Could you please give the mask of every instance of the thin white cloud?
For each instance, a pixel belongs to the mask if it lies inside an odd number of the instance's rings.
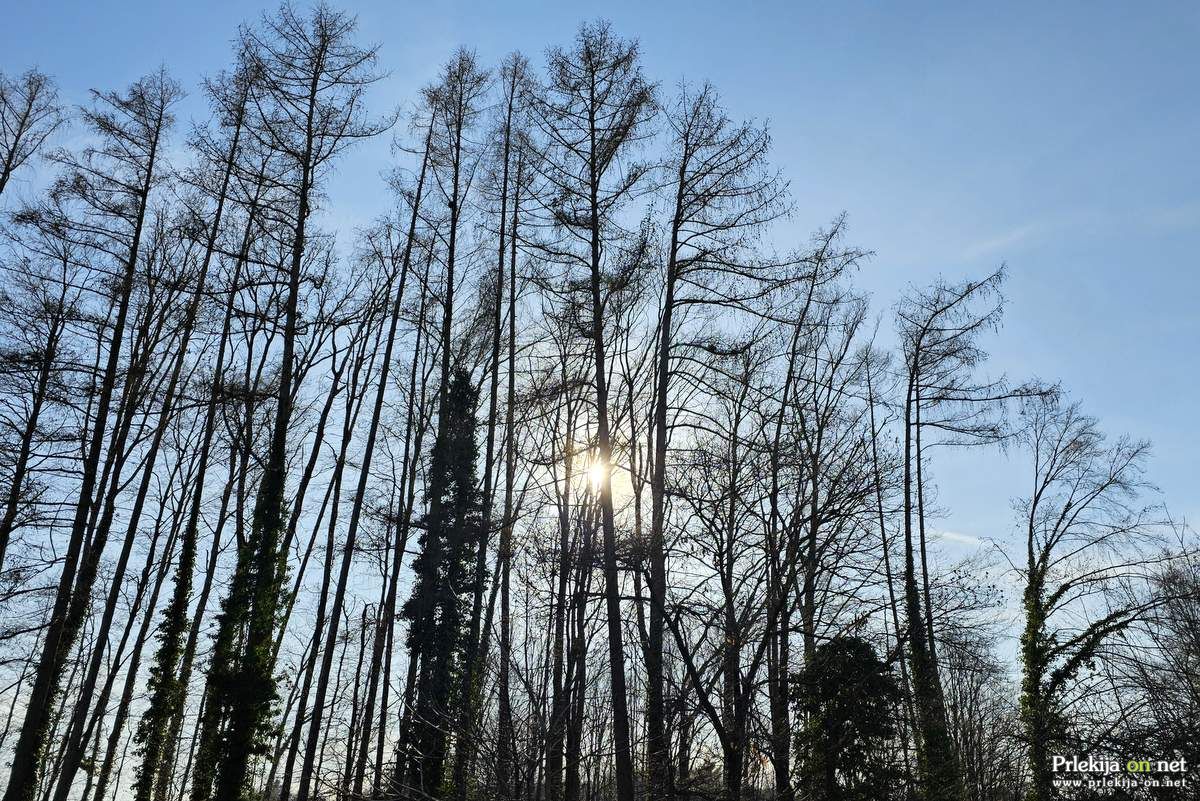
[[[963,544],[972,545],[980,545],[985,544],[983,540],[972,535],[953,531],[940,530],[934,532],[937,539]]]
[[[1028,241],[1041,233],[1042,225],[1035,222],[1019,226],[1008,231],[972,244],[966,247],[963,252],[964,257],[968,259],[976,259],[998,255],[1003,257],[1008,249],[1016,247]]]

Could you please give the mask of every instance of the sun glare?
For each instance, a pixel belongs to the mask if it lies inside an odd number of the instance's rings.
[[[602,461],[596,460],[591,462],[588,468],[588,476],[591,487],[594,491],[598,491],[603,483],[607,475],[607,465]]]

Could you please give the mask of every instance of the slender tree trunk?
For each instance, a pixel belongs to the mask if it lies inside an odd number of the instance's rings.
[[[601,294],[602,270],[600,219],[601,212],[598,195],[600,177],[597,168],[596,122],[593,118],[590,126],[589,179],[591,226],[590,249],[591,335],[593,349],[598,443],[596,458],[600,466],[599,499],[601,518],[610,670],[617,801],[634,801],[633,770],[622,627],[620,581],[617,562],[615,526],[611,476],[612,451],[608,404],[609,400],[604,324],[604,305]],[[590,113],[594,114],[594,97]]]
[[[197,477],[188,518],[184,527],[173,594],[163,615],[162,640],[155,657],[156,683],[152,689],[149,707],[143,719],[141,764],[133,790],[135,801],[161,801],[166,792],[154,793],[162,772],[169,771],[169,763],[163,761],[167,753],[173,757],[174,749],[168,737],[176,718],[181,715],[191,664],[186,665],[177,677],[183,646],[183,635],[190,598],[199,533],[199,518],[212,440],[215,432],[216,411],[232,314],[233,301],[242,261],[238,258],[219,340],[214,376],[207,403],[197,468]],[[233,131],[223,168],[213,219],[208,229],[204,255],[197,280],[196,305],[202,300],[222,223],[230,182],[237,156],[247,96],[243,94],[238,105]],[[197,306],[189,309],[181,350],[186,351],[195,323]],[[201,617],[204,609],[198,609],[197,618]]]
[[[581,519],[582,537],[573,602],[574,617],[571,649],[567,683],[570,697],[570,714],[566,732],[565,756],[566,770],[564,790],[564,801],[581,801],[582,782],[581,775],[587,681],[587,637],[586,633],[587,613],[587,601],[591,580],[591,565],[593,557],[592,538],[593,521]]]
[[[482,661],[480,657],[480,643],[485,571],[494,500],[493,476],[495,461],[502,318],[504,295],[504,264],[506,256],[506,236],[510,151],[517,75],[514,71],[506,97],[505,125],[503,129],[502,168],[495,297],[492,313],[492,344],[490,362],[490,385],[483,483],[483,529],[478,543],[475,568],[477,578],[473,592],[471,616],[465,659],[467,670],[459,719],[459,729],[465,735],[455,755],[453,778],[455,797],[460,801],[467,801],[467,772],[474,752],[472,732],[481,690]]]
[[[324,705],[329,678],[328,673],[316,674],[318,655],[322,666],[331,661],[337,644],[333,615],[341,615],[342,609],[336,604],[327,615],[336,549],[336,536],[343,478],[354,431],[366,385],[359,389],[360,379],[366,359],[366,337],[361,335],[361,343],[345,358],[352,360],[339,447],[330,481],[331,491],[325,549],[325,557],[314,630],[297,711],[295,728],[288,752],[280,801],[286,801],[290,794],[295,761],[298,754],[301,724],[305,717],[306,704],[315,675],[318,689],[309,718],[309,727],[300,778],[300,792],[309,785],[316,769],[315,748],[323,729],[318,705]],[[321,637],[326,638],[324,651],[320,646]],[[307,749],[311,747],[313,751],[310,758]],[[317,526],[323,522],[318,517]],[[320,687],[323,680],[326,687]]]
[[[390,313],[390,322],[365,452],[354,503],[348,539],[354,536],[364,500],[369,471],[386,393],[404,295],[410,269],[417,224],[429,162],[429,135],[428,132],[420,171],[414,195],[408,230],[404,247],[399,281]],[[371,662],[371,688],[368,694],[364,720],[366,721],[360,753],[360,765],[356,773],[353,790],[355,796],[362,795],[369,736],[374,713],[375,691],[385,644],[390,640],[390,628],[395,616],[397,596],[397,577],[407,535],[407,525],[402,536],[398,534],[391,575],[388,581],[382,619],[389,620],[389,633],[386,638],[380,630],[375,637]],[[382,757],[382,743],[383,729],[381,725],[376,758],[376,785]],[[384,703],[386,707],[386,689]]]
[[[194,580],[192,567],[198,547],[199,527],[205,483],[216,426],[216,416],[224,391],[227,351],[229,347],[236,295],[239,290],[242,272],[247,262],[257,206],[252,205],[248,216],[227,297],[210,392],[206,403],[204,432],[199,455],[197,480],[185,528],[174,593],[168,609],[174,617],[178,631],[164,629],[163,649],[174,648],[165,638],[181,638],[188,597]],[[231,470],[222,494],[204,577],[179,663],[178,679],[163,710],[166,724],[147,724],[147,731],[166,731],[161,756],[154,768],[153,801],[166,801],[173,775],[195,655],[213,584],[221,548],[221,539],[231,497],[236,483],[235,472],[244,478],[244,471]],[[153,745],[148,738],[143,756],[143,770],[150,770],[148,761]],[[235,448],[230,454],[231,469],[237,465],[238,452]],[[242,451],[242,456],[248,456],[249,444]]]
[[[742,748],[740,698],[741,639],[742,635],[735,606],[734,545],[736,534],[736,510],[741,462],[739,429],[743,402],[747,385],[743,382],[735,411],[735,418],[730,426],[729,459],[730,470],[725,529],[722,540],[723,553],[720,564],[723,600],[721,663],[722,698],[722,726],[727,735],[722,741],[723,751],[722,778],[726,801],[740,800],[744,757]]]
[[[348,794],[353,778],[357,750],[356,746],[357,732],[360,721],[369,733],[371,719],[360,715],[361,704],[359,694],[362,682],[362,671],[366,656],[369,612],[368,605],[364,604],[360,625],[359,647],[352,688],[351,715],[346,740],[346,756],[341,786],[342,795]],[[364,737],[364,742],[370,738]]]
[[[96,484],[98,466],[112,397],[119,373],[121,349],[158,149],[165,121],[166,105],[158,111],[142,184],[139,188],[131,242],[116,292],[117,314],[112,331],[108,356],[100,386],[89,447],[81,467],[81,480],[68,544],[47,631],[18,740],[15,746],[4,801],[32,801],[38,778],[38,770],[47,736],[50,712],[61,681],[63,666],[78,636],[100,559],[96,543],[84,554],[84,539]]]
[[[775,417],[770,450],[770,480],[767,571],[769,607],[764,635],[770,640],[767,648],[768,690],[773,769],[776,801],[792,801],[795,793],[791,777],[791,743],[793,735],[789,711],[791,699],[790,655],[790,607],[785,597],[789,589],[785,580],[786,556],[782,536],[792,537],[793,526],[784,526],[781,509],[780,462],[785,417],[791,402],[801,335],[812,299],[811,287],[803,312],[794,325],[787,358],[787,367],[778,408]]]
[[[510,590],[514,517],[514,488],[516,463],[515,416],[515,373],[516,311],[515,302],[516,282],[515,267],[516,227],[519,211],[520,168],[519,165],[513,207],[513,234],[514,262],[509,273],[508,300],[509,325],[508,330],[508,370],[506,396],[504,505],[499,546],[501,617],[499,659],[497,770],[498,799],[517,799],[518,793],[514,785],[513,767],[516,755],[513,726],[511,692],[512,642],[512,624]],[[500,309],[498,292],[496,315],[496,343],[499,344]],[[493,368],[499,372],[499,347],[493,351]],[[504,253],[502,248],[499,261],[502,282]],[[506,149],[505,183],[507,184],[507,136]],[[493,381],[493,393],[497,389]]]
[[[2,572],[10,539],[15,527],[29,467],[29,463],[42,411],[47,399],[50,381],[58,354],[59,343],[65,326],[65,316],[61,313],[52,319],[45,345],[41,352],[37,378],[31,395],[29,408],[17,447],[17,457],[12,469],[9,489],[6,495],[5,510],[0,522],[0,572]]]
[[[356,758],[351,777],[347,785],[354,797],[362,797],[365,780],[366,766],[375,724],[374,710],[380,682],[380,666],[385,635],[382,615],[385,608],[388,589],[388,559],[381,564],[381,594],[375,610],[373,626],[371,661],[368,666],[367,686],[365,704],[359,736],[360,742],[356,750]]]
[[[114,570],[109,592],[99,625],[99,631],[109,631],[122,591],[123,579],[134,544],[137,538],[140,519],[154,477],[154,473],[162,443],[174,414],[174,407],[197,315],[205,290],[205,273],[215,242],[215,232],[207,242],[205,261],[186,311],[169,378],[155,428],[144,461],[142,476],[128,520],[123,545]],[[73,779],[82,759],[88,734],[79,723],[69,733],[65,743],[64,762],[55,796],[55,801],[66,801]],[[92,697],[103,660],[103,648],[98,647],[94,652],[78,696],[75,717],[80,724]]]
[[[946,719],[944,700],[937,667],[928,649],[926,622],[921,609],[921,595],[916,572],[913,530],[913,460],[915,384],[917,378],[910,373],[904,411],[904,471],[905,592],[910,662],[919,730],[918,762],[925,796],[929,801],[955,801],[962,796],[961,779]]]
[[[402,270],[389,318],[388,334],[359,474],[343,551],[343,556],[330,615],[330,625],[318,680],[301,775],[297,801],[308,801],[309,778],[312,774],[324,708],[338,626],[343,608],[370,471],[388,380],[415,234],[415,227],[425,178],[427,155],[423,162],[414,201],[411,221],[402,264]],[[373,710],[368,706],[367,721],[373,717]],[[361,781],[355,789],[356,794],[361,793]],[[448,340],[443,344],[448,347]]]
[[[917,500],[916,516],[918,524],[918,533],[921,567],[925,622],[929,654],[933,663],[937,665],[937,652],[934,625],[927,552],[926,523],[924,496],[922,435],[923,426],[921,421],[922,401],[919,380],[914,387],[915,396],[914,413],[915,476]]]
[[[568,634],[572,598],[567,594],[572,566],[571,553],[571,514],[575,424],[574,405],[568,401],[564,426],[562,463],[564,474],[557,500],[559,536],[557,576],[558,580],[553,627],[552,699],[546,746],[546,801],[560,801],[563,792],[562,777],[565,736],[571,709],[571,695],[570,671],[567,667],[564,641]],[[564,681],[564,669],[568,674]]]
[[[94,794],[95,801],[104,801],[108,784],[110,780],[114,763],[124,730],[124,724],[128,719],[140,668],[142,652],[150,633],[159,595],[165,580],[179,533],[178,520],[171,531],[159,569],[155,573],[155,579],[145,615],[131,654],[125,682],[114,719],[111,726],[104,758],[97,776]],[[147,572],[157,562],[148,557],[146,567]],[[103,701],[107,701],[107,691]]]
[[[295,349],[299,320],[299,298],[316,163],[318,103],[331,42],[320,31],[309,68],[307,92],[304,98],[304,132],[296,162],[299,172],[296,214],[293,229],[285,299],[279,384],[272,432],[252,519],[252,550],[238,572],[250,586],[240,590],[236,574],[222,626],[228,643],[233,635],[232,626],[245,622],[247,636],[237,652],[222,651],[220,633],[216,658],[235,659],[236,697],[222,698],[222,707],[227,705],[228,723],[218,757],[215,776],[215,801],[239,801],[249,779],[249,767],[259,730],[274,695],[273,660],[270,646],[274,638],[282,568],[280,542],[286,526],[283,519],[288,437],[294,399]],[[193,785],[193,801],[208,801],[207,775],[198,788]],[[216,748],[217,727],[209,725],[205,737],[211,752]]]
[[[875,399],[869,363],[866,372],[873,477],[875,485],[876,514],[879,528],[891,620],[896,639],[896,646],[905,706],[908,723],[901,726],[901,739],[906,785],[906,790],[911,791],[911,782],[909,726],[915,719],[905,649],[905,636],[899,615],[899,606],[895,591],[890,552],[891,546],[887,531],[884,509],[882,476],[878,448],[879,429],[876,424],[875,413]]]
[[[672,222],[670,247],[659,327],[660,338],[656,356],[656,380],[653,417],[654,443],[651,483],[651,523],[648,547],[650,608],[646,650],[647,696],[646,700],[648,797],[650,801],[663,801],[672,795],[669,779],[669,739],[667,735],[664,666],[664,643],[666,604],[666,553],[664,532],[666,511],[666,468],[669,437],[668,410],[670,397],[676,284],[679,270],[680,224],[684,176],[682,162],[677,184],[675,209]]]
[[[409,395],[406,413],[405,446],[403,460],[407,470],[406,485],[406,497],[401,499],[400,531],[397,546],[402,554],[409,536],[411,518],[415,507],[417,471],[425,430],[424,408],[426,404],[427,381],[422,380],[418,397],[418,372],[422,357],[428,293],[422,281],[415,340],[409,374]],[[399,736],[395,751],[396,755],[389,797],[398,791],[404,780],[407,761],[410,721],[416,672],[416,656],[410,648],[404,688],[400,700],[398,727]],[[394,629],[394,613],[389,620],[389,629]],[[384,789],[377,778],[377,794]],[[426,276],[430,265],[426,262]],[[382,764],[382,754],[377,760]],[[377,774],[381,770],[377,764]]]

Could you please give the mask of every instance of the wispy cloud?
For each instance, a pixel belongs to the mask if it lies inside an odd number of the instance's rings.
[[[1044,226],[1036,222],[1032,222],[968,245],[963,252],[964,257],[969,260],[997,256],[1004,256],[1006,251],[1028,242],[1043,231]]]
[[[968,260],[1004,258],[1013,250],[1049,235],[1086,228],[1108,228],[1131,224],[1157,230],[1190,229],[1200,225],[1200,202],[1188,202],[1180,204],[1154,207],[1139,206],[1131,208],[1112,209],[1081,208],[1049,214],[1041,219],[1017,226],[967,244],[962,251],[963,258]]]
[[[968,545],[980,545],[984,544],[984,540],[969,534],[959,532],[943,530],[939,530],[934,532],[935,537],[939,540],[943,540]]]

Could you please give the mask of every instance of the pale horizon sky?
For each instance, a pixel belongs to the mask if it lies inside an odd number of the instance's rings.
[[[1200,71],[1200,5],[1183,3],[889,4],[745,3],[739,15],[714,2],[569,4],[524,2],[480,7],[466,3],[332,2],[358,16],[362,41],[381,43],[381,67],[390,73],[373,91],[373,108],[407,107],[457,46],[473,48],[487,65],[518,49],[538,66],[548,45],[568,44],[580,21],[604,16],[622,36],[640,38],[646,72],[668,95],[681,78],[714,83],[733,116],[769,120],[774,142],[773,161],[791,181],[797,213],[774,237],[780,245],[799,244],[844,210],[849,217],[848,242],[875,253],[857,280],[885,315],[907,284],[982,275],[1004,262],[1008,269],[1006,323],[990,341],[994,372],[1060,381],[1109,432],[1154,441],[1149,473],[1175,517],[1199,518],[1200,428],[1196,422],[1200,334],[1200,156],[1200,112],[1195,83]],[[162,63],[190,93],[180,112],[181,123],[205,116],[198,80],[227,66],[237,25],[275,7],[274,2],[46,2],[10,4],[0,36],[0,70],[13,74],[35,64],[56,78],[68,103],[85,103],[88,88],[121,88]],[[1008,539],[1013,527],[1010,502],[1028,483],[1020,454],[946,453],[933,460],[948,552],[969,553],[972,539]],[[393,163],[386,136],[347,155],[327,190],[345,253],[354,226],[366,224],[391,202],[378,173]],[[13,189],[18,194],[39,179],[26,173]]]

